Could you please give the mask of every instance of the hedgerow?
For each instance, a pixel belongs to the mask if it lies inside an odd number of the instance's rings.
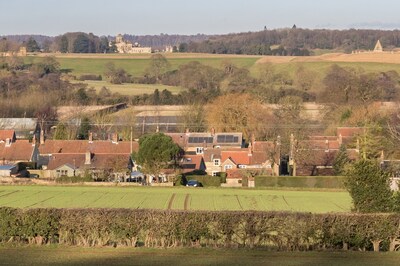
[[[42,245],[52,243],[81,246],[127,246],[136,247],[140,246],[158,248],[189,247],[260,248],[283,251],[330,250],[342,249],[347,250],[376,250],[393,251],[400,245],[399,238],[400,214],[349,214],[345,213],[331,214],[320,214],[285,212],[264,212],[246,211],[234,212],[134,210],[130,209],[17,209],[0,207],[0,242],[7,242]]]

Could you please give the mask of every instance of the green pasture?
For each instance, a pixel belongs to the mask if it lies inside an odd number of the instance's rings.
[[[144,75],[146,69],[149,65],[151,60],[150,58],[126,58],[122,57],[98,58],[85,58],[73,57],[61,58],[59,57],[55,59],[60,63],[61,69],[73,75],[78,76],[85,74],[90,74],[103,75],[106,70],[106,63],[113,62],[117,68],[123,68],[130,74],[135,77],[139,77]],[[192,61],[197,61],[203,64],[219,68],[222,68],[222,62],[226,60],[230,61],[239,67],[251,68],[260,57],[249,56],[249,57],[233,57],[226,56],[207,58],[199,55],[199,57],[193,56],[194,57],[176,58],[168,58],[168,62],[170,63],[170,69],[173,70],[178,69],[179,66],[186,64]],[[41,58],[33,56],[27,58],[27,63],[38,62],[42,60]]]
[[[351,199],[348,193],[344,191],[315,191],[269,190],[218,188],[197,188],[175,187],[168,188],[152,187],[116,187],[66,186],[0,186],[0,206],[5,206],[19,208],[45,208],[49,207],[58,208],[124,208],[147,209],[200,210],[209,210],[214,211],[225,210],[236,211],[234,210],[283,211],[310,212],[315,213],[338,212],[349,212],[351,207]]]
[[[88,88],[94,88],[98,93],[103,86],[110,90],[111,93],[117,93],[128,96],[141,95],[145,93],[152,94],[157,88],[160,92],[166,89],[173,94],[177,94],[183,90],[181,87],[170,86],[159,84],[135,84],[131,83],[119,84],[112,84],[109,82],[104,80],[100,81],[86,81],[75,81],[78,83],[83,83],[88,84]]]
[[[387,253],[365,252],[278,252],[262,250],[232,249],[181,248],[173,249],[122,248],[88,248],[61,246],[23,246],[15,247],[7,246],[0,246],[0,265],[7,265],[122,265],[232,265],[272,265],[276,266],[305,265],[361,265],[365,266],[374,265],[398,265],[400,257],[398,252]]]

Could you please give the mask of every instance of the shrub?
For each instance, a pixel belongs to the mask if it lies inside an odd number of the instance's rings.
[[[89,74],[84,74],[86,75],[81,75],[79,78],[80,81],[92,80],[96,81],[100,81],[102,80],[102,76],[101,75]]]
[[[211,186],[217,187],[221,186],[222,178],[218,176],[202,175],[185,175],[187,181],[190,180],[195,180],[199,181],[202,185],[206,187]]]

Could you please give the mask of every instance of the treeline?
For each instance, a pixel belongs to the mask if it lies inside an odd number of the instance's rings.
[[[136,210],[120,209],[17,209],[2,207],[0,211],[0,243],[36,244],[41,245],[53,243],[57,244],[83,246],[121,246],[163,248],[192,247],[255,248],[264,248],[269,250],[290,251],[327,250],[355,250],[394,251],[400,245],[399,238],[399,227],[400,215],[393,214],[315,214],[276,212],[209,212]]]
[[[348,53],[352,51],[361,49],[372,50],[379,39],[385,48],[392,48],[400,46],[400,31],[396,30],[391,31],[377,30],[358,30],[354,29],[344,30],[333,30],[321,29],[315,30],[296,28],[286,29],[277,29],[243,33],[214,36],[203,42],[192,42],[181,45],[188,52],[194,52],[224,54],[243,54],[266,55],[310,55],[312,50],[319,49],[340,50]]]
[[[170,35],[166,34],[138,36],[125,34],[124,38],[132,42],[137,42],[144,46],[150,46],[156,49],[160,49],[168,45],[176,46],[178,52],[212,53],[223,54],[275,55],[284,56],[288,55],[305,56],[311,55],[313,50],[318,49],[338,50],[349,53],[355,50],[372,50],[379,39],[384,47],[391,50],[396,47],[400,47],[400,30],[394,30],[390,31],[384,30],[371,30],[357,29],[339,30],[317,29],[312,30],[293,27],[291,28],[265,30],[257,32],[250,32],[221,35],[205,35],[201,34],[193,35]],[[52,37],[37,35],[14,35],[2,37],[12,41],[26,44],[30,38],[33,38],[44,51],[61,52],[94,53],[114,52],[113,48],[107,49],[108,45],[108,41],[113,40],[114,36],[106,36],[98,37],[91,33],[74,32],[76,33],[67,33],[56,37]],[[74,42],[78,39],[77,43]]]

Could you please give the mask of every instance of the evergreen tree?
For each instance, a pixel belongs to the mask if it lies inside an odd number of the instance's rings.
[[[60,43],[60,52],[62,53],[66,53],[70,50],[68,50],[69,48],[68,40],[67,36],[63,35],[61,38]]]
[[[352,165],[347,171],[345,185],[351,196],[352,197],[355,211],[360,212],[390,212],[394,210],[393,194],[390,188],[390,181],[389,174],[382,170],[376,161],[365,159],[361,159]]]
[[[138,153],[131,155],[135,160],[142,168],[143,173],[147,174],[151,174],[157,176],[162,168],[167,168],[170,162],[175,159],[176,160],[179,154],[180,150],[179,146],[173,142],[172,138],[161,133],[154,133],[156,134],[146,135],[139,139],[139,149]]]
[[[58,140],[67,140],[68,138],[68,132],[67,128],[65,124],[60,122],[57,126],[55,131],[53,139]]]
[[[74,53],[89,53],[90,51],[90,41],[88,37],[85,34],[81,33],[83,34],[79,34],[75,40],[73,45],[73,49]]]
[[[333,168],[336,176],[337,175],[341,175],[345,174],[345,167],[350,161],[350,160],[347,153],[346,146],[342,144],[340,147],[339,151],[335,158],[333,164]]]
[[[34,38],[32,37],[30,37],[26,45],[27,52],[36,52],[40,51],[39,45],[38,44]]]
[[[89,118],[85,117],[84,117],[81,122],[81,124],[78,131],[78,135],[77,138],[81,140],[86,139],[88,139],[89,135],[89,131],[91,130],[91,127]]]

